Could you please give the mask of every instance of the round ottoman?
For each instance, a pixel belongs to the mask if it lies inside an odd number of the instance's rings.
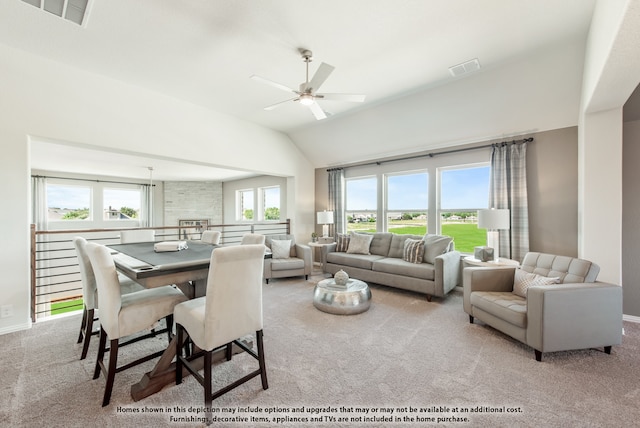
[[[351,315],[361,313],[368,310],[370,306],[371,292],[366,282],[355,279],[349,279],[346,286],[341,286],[336,284],[333,278],[320,281],[315,287],[313,301],[315,307],[324,312],[341,315]]]

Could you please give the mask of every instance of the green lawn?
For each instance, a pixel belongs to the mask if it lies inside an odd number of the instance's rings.
[[[76,300],[65,301],[53,303],[51,305],[51,315],[56,315],[68,312],[77,311],[83,308],[83,299],[74,299]]]
[[[486,244],[486,229],[479,229],[475,223],[443,223],[441,227],[443,235],[447,235],[453,237],[456,250],[461,252],[470,253],[474,253],[474,247]],[[426,226],[414,226],[408,225],[404,226],[393,227],[392,232],[398,234],[405,234],[424,235],[426,232]],[[357,228],[356,232],[376,232],[375,228]]]

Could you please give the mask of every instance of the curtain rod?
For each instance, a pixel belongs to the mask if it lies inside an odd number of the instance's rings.
[[[115,181],[92,179],[73,178],[67,177],[47,176],[39,175],[31,175],[32,178],[49,178],[67,180],[84,181],[101,183],[124,184],[135,185],[146,186],[150,186],[150,184],[142,183],[136,183]],[[155,187],[155,184],[151,185],[151,186]]]
[[[533,137],[517,140],[505,141],[498,143],[493,143],[480,146],[470,147],[465,148],[448,150],[439,152],[422,154],[423,155],[416,155],[380,161],[375,161],[351,165],[353,167],[373,165],[382,165],[383,163],[387,163],[422,158],[427,157],[431,158],[437,155],[441,155],[455,153],[494,147],[504,146],[510,144],[520,144],[534,141]],[[336,167],[325,170],[329,172],[346,168],[349,166],[345,166],[343,167]]]

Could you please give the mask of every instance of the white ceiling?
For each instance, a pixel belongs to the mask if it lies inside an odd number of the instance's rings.
[[[323,0],[285,0],[271,1],[245,0],[89,0],[88,16],[82,28],[18,0],[5,0],[0,5],[0,42],[72,66],[172,96],[289,134],[302,152],[320,164],[330,164],[332,159],[321,160],[317,151],[304,149],[305,129],[330,129],[340,119],[400,100],[405,97],[453,83],[466,77],[452,77],[447,68],[477,57],[484,72],[552,46],[587,37],[595,0]],[[321,106],[334,115],[318,123],[309,110],[293,102],[268,112],[262,108],[291,97],[285,92],[249,79],[254,74],[294,88],[306,79],[304,65],[298,52],[300,48],[311,49],[314,55],[310,75],[322,61],[337,67],[320,90],[327,93],[362,93],[368,96],[363,104],[323,101]],[[118,161],[144,166],[146,160],[137,155],[125,162],[126,152],[101,156],[82,149],[75,155],[57,146],[45,151],[45,141],[33,155],[32,164],[36,168],[57,170],[72,163],[79,164],[77,156],[85,155],[84,169],[101,168],[106,175],[117,175],[118,171],[109,171],[108,161],[116,157]],[[219,179],[226,171],[204,165],[193,165],[193,179]],[[372,147],[372,153],[394,154],[389,147]],[[398,142],[397,153],[403,153],[410,149]],[[327,142],[326,151],[340,150]]]

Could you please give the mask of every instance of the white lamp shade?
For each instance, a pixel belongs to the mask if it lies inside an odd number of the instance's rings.
[[[329,224],[333,224],[334,222],[333,211],[320,211],[322,212],[317,212],[317,224],[321,224],[324,225]]]
[[[508,209],[487,209],[485,210],[478,210],[478,228],[484,228],[489,230],[510,229],[510,214]]]

